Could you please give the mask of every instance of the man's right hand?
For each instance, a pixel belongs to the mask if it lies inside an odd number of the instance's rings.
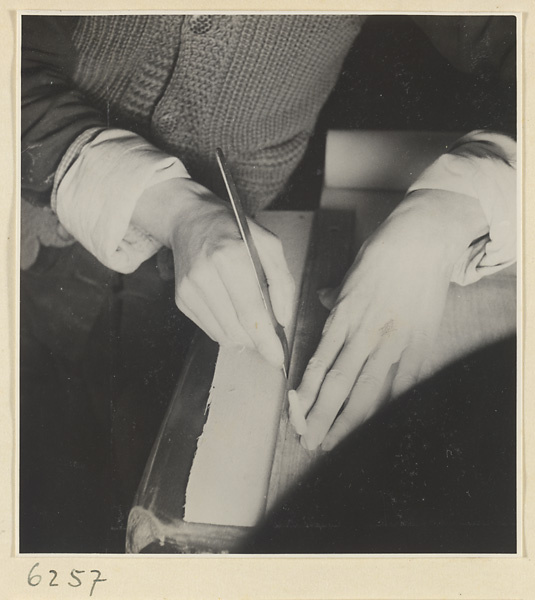
[[[173,251],[175,275],[175,297],[178,308],[221,345],[230,345],[254,348],[267,360],[275,366],[283,365],[284,359],[281,343],[274,330],[263,302],[253,268],[230,205],[222,201],[204,187],[187,178],[166,181],[149,188],[138,201],[132,222]],[[289,322],[295,286],[285,260],[280,239],[250,219],[249,224],[268,282],[271,300],[276,318],[284,327]]]

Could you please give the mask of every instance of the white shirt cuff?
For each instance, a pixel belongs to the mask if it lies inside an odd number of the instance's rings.
[[[472,243],[455,265],[452,277],[453,282],[466,285],[476,281],[482,277],[498,271],[515,262],[517,246],[516,191],[516,142],[505,135],[480,131],[475,131],[462,138],[455,144],[450,153],[442,156],[429,167],[409,189],[408,193],[421,189],[435,189],[454,192],[478,199],[487,219],[489,230],[488,234]]]
[[[162,246],[159,242],[130,223],[137,201],[146,189],[158,183],[174,178],[190,177],[180,160],[159,150],[136,134],[121,129],[108,129],[98,133],[85,143],[84,134],[70,147],[76,147],[75,158],[69,150],[62,161],[69,164],[59,166],[56,176],[52,205],[65,229],[106,266],[121,273],[131,273]]]

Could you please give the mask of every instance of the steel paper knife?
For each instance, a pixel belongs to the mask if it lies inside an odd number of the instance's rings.
[[[244,209],[240,199],[233,179],[228,167],[222,149],[216,148],[216,155],[219,166],[238,225],[239,229],[253,267],[263,302],[272,323],[274,329],[281,343],[283,351],[284,357],[283,371],[286,378],[288,373],[289,365],[289,348],[287,338],[283,327],[278,321],[275,316],[270,298],[268,282],[261,261],[250,230]]]

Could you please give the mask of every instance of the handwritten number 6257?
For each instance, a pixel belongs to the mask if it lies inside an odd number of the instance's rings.
[[[38,586],[42,580],[42,576],[38,573],[34,573],[34,570],[38,567],[40,563],[35,563],[30,570],[28,576],[28,584],[33,587]],[[77,576],[86,572],[83,570],[72,569],[70,575],[73,582],[69,581],[66,583],[71,587],[79,587],[83,584],[82,580]],[[102,578],[100,570],[91,570],[90,573],[96,574],[93,580],[89,596],[92,596],[96,583],[108,581]],[[53,575],[49,583],[49,587],[58,587],[60,583],[54,583],[58,575],[57,571],[52,569],[48,572]]]

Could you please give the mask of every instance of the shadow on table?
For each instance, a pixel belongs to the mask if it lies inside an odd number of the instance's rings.
[[[516,553],[516,338],[508,338],[457,362],[386,407],[328,456],[266,520],[242,551],[258,553]]]

